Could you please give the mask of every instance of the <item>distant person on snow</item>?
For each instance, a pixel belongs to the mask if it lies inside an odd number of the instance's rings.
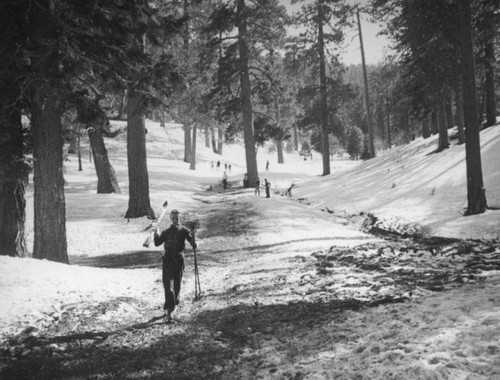
[[[217,171],[219,170],[220,166],[220,161],[217,161],[216,167]]]
[[[227,187],[227,183],[228,177],[226,171],[223,174],[222,185],[223,183],[223,189],[226,189]]]
[[[249,186],[248,174],[246,173],[245,172],[243,179],[243,186],[244,188],[248,188]]]
[[[260,180],[258,176],[257,179],[255,186],[255,195],[257,195],[257,193],[260,197]]]
[[[268,172],[269,172],[269,161],[266,162],[265,171]]]
[[[172,320],[172,313],[179,302],[179,296],[184,268],[184,259],[183,254],[186,239],[192,246],[194,250],[197,246],[192,237],[189,230],[180,224],[180,211],[173,209],[170,214],[171,226],[167,229],[162,231],[160,235],[155,230],[154,239],[155,246],[160,246],[163,242],[165,251],[162,260],[163,261],[162,274],[163,283],[165,294],[165,302],[163,308],[169,322]]]
[[[267,179],[263,180],[265,181],[264,186],[265,186],[266,198],[270,198],[270,188],[271,184]]]

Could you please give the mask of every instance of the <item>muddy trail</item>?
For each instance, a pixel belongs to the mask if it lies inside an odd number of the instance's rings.
[[[377,328],[374,313],[385,312],[396,315],[403,308],[412,308],[416,299],[443,294],[463,286],[480,286],[487,273],[500,269],[499,242],[480,242],[434,239],[415,239],[406,234],[398,234],[394,225],[384,229],[381,222],[349,222],[328,212],[314,211],[310,217],[337,233],[333,237],[317,228],[307,238],[294,232],[293,218],[289,218],[290,208],[307,206],[283,197],[283,207],[270,213],[263,202],[240,190],[230,190],[225,193],[211,192],[197,195],[196,215],[202,226],[198,232],[202,299],[194,302],[193,255],[186,251],[186,267],[179,309],[174,313],[174,323],[166,323],[160,310],[162,289],[159,254],[140,252],[92,258],[73,258],[73,264],[112,268],[149,268],[158,279],[151,295],[143,298],[121,297],[104,302],[81,305],[66,305],[45,329],[28,329],[3,344],[0,378],[5,379],[263,379],[352,378],[352,369],[336,364],[347,346],[361,357],[378,354],[385,348],[365,342],[362,336]],[[396,334],[408,334],[401,326],[405,323],[402,318],[386,323],[402,324]],[[263,239],[263,231],[275,231],[274,235]],[[364,322],[355,327],[353,317]],[[369,231],[375,224],[375,235],[358,229]],[[429,324],[433,316],[427,316]]]

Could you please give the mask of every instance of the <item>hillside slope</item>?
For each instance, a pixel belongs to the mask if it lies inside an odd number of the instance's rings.
[[[485,214],[463,217],[467,204],[467,196],[465,154],[465,145],[456,145],[456,140],[452,140],[451,148],[436,154],[437,136],[426,139],[419,138],[407,145],[401,146],[379,153],[378,157],[339,173],[335,172],[336,161],[332,162],[333,174],[324,178],[317,178],[299,187],[296,192],[297,197],[306,198],[313,206],[352,214],[363,212],[370,212],[385,218],[398,217],[410,223],[417,223],[429,227],[432,235],[462,238],[481,238],[494,239],[500,237],[500,211],[488,210]],[[500,127],[496,125],[481,132],[483,175],[488,205],[493,208],[500,207]]]

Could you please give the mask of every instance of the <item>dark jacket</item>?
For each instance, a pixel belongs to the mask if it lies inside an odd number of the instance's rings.
[[[194,248],[195,244],[189,230],[182,226],[177,226],[172,224],[169,228],[165,230],[159,235],[156,232],[154,235],[154,241],[156,247],[164,243],[165,254],[180,254],[184,251],[186,239]]]

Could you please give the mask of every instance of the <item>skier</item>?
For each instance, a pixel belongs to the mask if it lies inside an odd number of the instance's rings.
[[[180,212],[175,209],[170,212],[170,218],[172,223],[170,227],[159,234],[155,230],[154,239],[155,246],[160,246],[163,242],[165,251],[162,260],[162,276],[165,295],[165,301],[163,309],[169,323],[172,319],[172,313],[179,302],[179,296],[184,268],[184,260],[183,253],[186,239],[191,245],[194,250],[197,246],[189,230],[182,226],[180,220]]]
[[[265,185],[266,198],[270,198],[270,188],[271,184],[265,177],[265,181],[264,185]]]
[[[269,163],[268,159],[266,163],[265,170],[267,172],[269,172]]]
[[[226,171],[224,171],[223,176],[222,182],[223,186],[223,189],[226,189],[227,187],[227,181],[228,177]]]
[[[257,193],[260,197],[260,180],[258,176],[255,186],[255,195],[257,195]]]

